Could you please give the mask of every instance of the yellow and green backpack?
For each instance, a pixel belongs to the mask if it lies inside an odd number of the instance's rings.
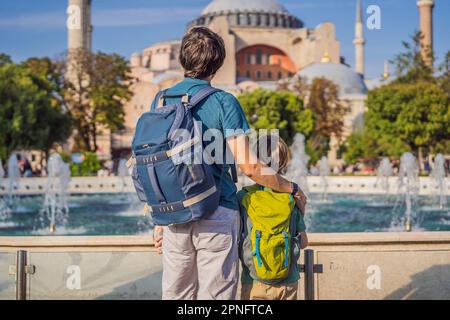
[[[243,189],[239,194],[241,208],[240,209],[243,226],[240,249],[240,259],[249,272],[252,278],[269,285],[281,282],[288,277],[291,265],[291,263],[297,263],[300,253],[300,248],[297,237],[296,222],[296,218],[294,212],[295,202],[293,198],[290,194],[274,192],[270,189],[255,185]]]

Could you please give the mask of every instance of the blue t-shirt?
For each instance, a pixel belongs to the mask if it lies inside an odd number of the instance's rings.
[[[202,121],[202,126],[203,134],[209,129],[219,129],[225,139],[241,133],[247,134],[250,129],[244,113],[237,99],[231,94],[224,92],[216,92],[207,99],[200,103],[197,107],[193,109],[193,116],[196,121]],[[229,166],[225,164],[223,168],[225,171],[221,181],[222,166],[212,166],[214,178],[216,179],[216,184],[221,186],[221,192],[220,205],[227,208],[239,211],[239,207],[236,196],[237,189],[229,172]],[[166,95],[177,95],[188,94],[191,96],[203,88],[210,85],[209,81],[191,78],[185,78],[184,80],[168,90]],[[167,98],[165,104],[173,104],[179,102],[181,98]],[[224,139],[223,146],[224,164],[226,155],[226,142]],[[204,141],[204,148],[213,141]]]

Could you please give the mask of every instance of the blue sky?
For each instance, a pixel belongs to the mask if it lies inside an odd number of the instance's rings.
[[[93,20],[94,28],[93,43],[94,49],[106,52],[116,52],[128,58],[132,52],[138,51],[158,41],[180,38],[184,32],[186,23],[197,16],[210,0],[93,0]],[[53,57],[64,51],[66,47],[65,13],[67,0],[0,0],[0,51],[11,55],[16,62],[32,56],[48,56]],[[418,29],[419,18],[415,0],[363,0],[363,7],[374,4],[381,8],[382,30],[365,30],[366,44],[366,68],[368,79],[382,74],[384,60],[391,58],[402,49],[400,41],[405,40]],[[352,67],[354,60],[354,48],[352,42],[354,36],[355,0],[280,0],[291,12],[305,22],[306,27],[312,28],[325,21],[332,21],[336,26],[338,39],[341,43],[341,54]],[[450,49],[450,0],[436,0],[434,15],[434,29],[435,49],[438,59],[443,57],[445,52]]]

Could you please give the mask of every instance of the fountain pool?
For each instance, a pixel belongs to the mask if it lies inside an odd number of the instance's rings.
[[[21,196],[16,198],[16,205],[11,214],[0,220],[0,236],[35,236],[58,235],[80,236],[85,235],[135,235],[150,234],[153,226],[150,218],[142,215],[143,206],[132,192],[124,195],[110,194],[71,195],[67,199],[69,211],[65,224],[57,227],[55,232],[51,233],[48,227],[38,223],[43,202],[43,196]],[[313,232],[363,232],[404,231],[403,219],[405,210],[405,201],[396,196],[352,194],[329,194],[324,201],[321,193],[311,193],[308,211],[308,231]],[[450,209],[441,209],[435,196],[418,195],[411,208],[414,212],[413,231],[450,231]]]

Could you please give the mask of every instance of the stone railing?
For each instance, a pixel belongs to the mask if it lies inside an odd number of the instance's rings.
[[[26,298],[34,300],[43,299],[161,299],[161,278],[162,268],[161,257],[156,253],[150,236],[103,236],[101,237],[0,237],[0,299],[14,299],[16,288],[15,279],[17,251],[22,250],[26,260]],[[315,299],[450,299],[450,232],[411,233],[358,233],[336,234],[309,234],[310,246],[314,251],[314,263],[322,268],[322,273],[315,273]],[[303,298],[304,276],[299,284],[299,299]],[[299,262],[303,263],[303,256]]]
[[[135,193],[133,184],[130,177],[121,178],[117,177],[80,177],[72,178],[69,187],[69,193],[78,194],[130,193]],[[326,178],[326,190],[330,193],[355,194],[383,194],[387,192],[381,186],[381,182],[375,177],[341,176],[334,176]],[[19,187],[15,192],[20,195],[30,195],[41,194],[45,191],[47,180],[46,178],[22,178]],[[419,192],[422,195],[430,195],[438,193],[438,187],[433,179],[426,177],[421,177]],[[322,193],[325,189],[324,181],[319,177],[308,177],[308,187],[310,192],[315,193]],[[393,177],[389,179],[389,194],[398,194],[398,178]],[[5,178],[0,181],[0,195],[5,195],[8,191],[8,182]],[[244,177],[240,177],[238,187],[253,184],[252,181]],[[443,194],[450,195],[450,178],[447,177]]]

